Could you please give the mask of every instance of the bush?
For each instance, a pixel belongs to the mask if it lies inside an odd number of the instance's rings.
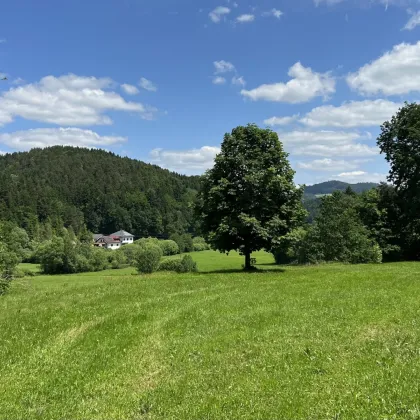
[[[170,256],[175,255],[180,253],[179,247],[177,243],[175,241],[171,240],[161,240],[157,242],[163,252],[163,256]]]
[[[208,245],[203,237],[197,237],[193,238],[193,250],[197,252],[202,251],[209,250],[210,248],[210,246]]]
[[[137,270],[141,273],[152,273],[156,271],[159,267],[160,260],[162,256],[162,251],[160,247],[154,245],[150,245],[141,249],[137,256],[136,266]]]
[[[184,235],[176,234],[172,234],[169,239],[172,240],[178,244],[179,250],[180,253],[191,252],[193,251],[193,243],[192,236],[189,234],[182,234]]]
[[[182,273],[193,272],[197,272],[198,270],[197,264],[192,258],[190,255],[187,255],[183,256],[180,262],[180,269],[176,272]]]
[[[159,246],[159,241],[157,238],[149,237],[147,238],[142,238],[135,241],[134,244],[136,244],[144,248],[149,247],[147,246],[151,245]]]
[[[130,266],[134,266],[136,265],[137,257],[138,253],[142,250],[142,246],[136,243],[137,244],[131,244],[125,245],[120,248],[120,250],[115,251],[117,252],[121,252],[125,255],[126,264],[129,264]]]
[[[167,271],[180,272],[181,268],[181,259],[165,259],[160,263],[159,267],[159,271]]]
[[[293,230],[286,235],[280,238],[278,245],[274,248],[272,252],[276,262],[276,264],[287,264],[298,263],[302,262],[301,253],[301,249],[307,233],[303,228],[298,228]]]
[[[122,248],[119,249],[115,251],[110,251],[110,255],[111,254],[109,259],[110,265],[112,269],[117,269],[121,268],[126,264],[127,260],[125,255],[122,251]]]
[[[90,271],[94,271],[95,272],[104,270],[108,268],[108,266],[107,251],[101,248],[97,247],[91,247],[91,251],[89,259],[90,267]]]
[[[159,271],[170,271],[179,273],[196,272],[198,271],[197,264],[193,260],[190,255],[185,255],[179,259],[167,259],[162,261],[159,266]]]
[[[19,256],[15,253],[8,250],[4,244],[0,243],[0,295],[5,294],[10,286],[15,271],[17,266],[20,261]]]

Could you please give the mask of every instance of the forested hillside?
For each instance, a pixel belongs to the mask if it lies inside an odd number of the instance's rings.
[[[34,149],[29,152],[8,154],[0,157],[0,220],[9,220],[26,229],[30,236],[36,236],[39,229],[54,229],[61,226],[72,227],[76,233],[86,225],[90,231],[110,233],[122,229],[128,230],[137,236],[159,235],[185,232],[192,229],[192,206],[199,183],[199,178],[183,176],[158,167],[101,150],[57,146],[44,149]]]
[[[373,183],[364,183],[350,184],[345,182],[332,180],[333,181],[329,181],[305,187],[305,197],[312,198],[318,195],[322,195],[331,194],[335,191],[345,191],[349,186],[355,193],[361,193],[376,187],[379,184]]]

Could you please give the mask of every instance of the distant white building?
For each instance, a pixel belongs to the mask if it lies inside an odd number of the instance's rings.
[[[120,239],[115,237],[115,238],[111,236],[103,236],[95,235],[97,239],[94,239],[94,244],[95,246],[113,250],[119,249],[122,245]]]
[[[95,246],[113,250],[119,249],[122,245],[127,244],[132,244],[134,241],[134,236],[131,234],[123,230],[121,230],[111,235],[95,234],[93,235],[94,245]]]
[[[133,235],[126,231],[122,230],[119,231],[114,233],[109,236],[116,238],[119,238],[121,242],[121,244],[132,244],[134,241],[134,235]]]

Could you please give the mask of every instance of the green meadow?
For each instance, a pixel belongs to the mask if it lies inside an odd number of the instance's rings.
[[[201,272],[190,274],[159,273],[141,276],[132,268],[84,274],[52,276],[36,275],[15,280],[8,294],[0,298],[0,420],[61,419],[65,420],[220,419],[420,419],[420,263],[407,263],[372,265],[326,265],[302,267],[279,267],[274,265],[271,255],[261,252],[254,255],[260,270],[254,273],[241,272],[243,258],[233,253],[228,256],[211,251],[192,254]]]

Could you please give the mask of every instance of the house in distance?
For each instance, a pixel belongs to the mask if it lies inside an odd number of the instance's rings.
[[[114,233],[110,235],[98,234],[93,234],[94,246],[95,246],[113,250],[117,250],[123,245],[128,244],[132,244],[134,241],[134,235],[130,234],[130,233],[123,230]]]

